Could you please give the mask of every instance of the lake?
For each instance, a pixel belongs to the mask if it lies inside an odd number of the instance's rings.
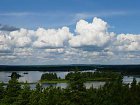
[[[32,83],[34,84],[30,84],[31,89],[34,89],[36,85],[36,84],[40,79],[42,74],[47,72],[39,71],[15,71],[23,77],[21,77],[17,80],[20,82],[25,82],[27,81],[28,83]],[[7,76],[10,76],[12,72],[15,72],[13,71],[1,71],[0,74],[0,81],[5,82],[3,83],[8,83],[8,82],[11,78]],[[92,82],[87,82],[83,84],[87,87],[85,88],[90,88],[92,86],[95,88],[99,88],[99,87],[104,85],[105,83],[106,82],[98,81],[90,81]],[[123,83],[130,83],[132,82],[134,77],[136,78],[137,82],[140,82],[140,76],[124,76],[123,79]],[[44,88],[49,86],[53,86],[58,87],[65,88],[69,85],[66,83],[59,83],[55,84],[43,83],[42,86]],[[57,71],[53,71],[53,73],[56,73],[58,77],[63,78],[65,78],[65,74],[66,75],[70,72],[59,71],[55,72]],[[90,70],[90,72],[95,72],[94,70]],[[84,70],[83,72],[85,72]]]

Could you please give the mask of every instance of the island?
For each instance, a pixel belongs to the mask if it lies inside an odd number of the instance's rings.
[[[121,77],[122,76],[121,73],[117,72],[107,71],[101,71],[91,72],[87,72],[73,71],[74,72],[69,72],[65,77],[64,79],[63,79],[59,77],[58,77],[56,73],[46,73],[42,74],[41,78],[39,82],[42,83],[66,83],[70,81],[76,76],[79,75],[79,77],[83,79],[84,82],[91,81],[112,81],[117,79]]]

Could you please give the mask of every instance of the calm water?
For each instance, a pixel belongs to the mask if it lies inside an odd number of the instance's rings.
[[[20,83],[21,82],[25,82],[27,81],[29,83],[35,83],[39,81],[41,77],[42,74],[47,72],[35,71],[18,71],[20,72],[15,71],[21,75],[23,76],[18,79]],[[5,71],[7,72],[2,71],[1,73],[0,71],[0,81],[7,83],[8,83],[8,82],[11,78],[7,76],[10,76],[12,72],[13,71]],[[91,82],[87,82],[83,84],[87,87],[85,88],[90,88],[92,86],[95,88],[99,88],[99,87],[104,85],[106,83],[104,82],[97,81],[93,81]],[[58,87],[65,88],[69,85],[67,83],[63,83],[51,84],[46,83],[42,84],[43,89],[44,88],[49,86],[53,86]],[[123,82],[126,83],[130,83],[132,82],[134,77],[135,77],[138,82],[140,82],[140,76],[125,76],[123,78]],[[54,72],[56,73],[58,77],[63,78],[65,78],[65,74],[66,75],[70,72],[63,72],[57,71],[59,72]],[[32,84],[30,85],[32,90],[33,89],[34,89],[36,85],[37,84]],[[29,74],[24,74],[25,72]],[[94,72],[93,70],[92,72]]]
[[[20,72],[15,71],[23,77],[20,77],[19,80],[18,78],[19,82],[26,82],[27,81],[29,83],[35,83],[39,81],[41,77],[42,74],[47,72],[33,71],[18,71]],[[13,71],[5,71],[7,72],[2,71],[1,73],[0,71],[0,81],[2,81],[6,83],[8,83],[8,82],[11,78],[7,76],[10,76]],[[58,74],[56,75],[61,78],[65,78],[65,74],[66,75],[70,72],[54,72]],[[24,73],[28,73],[29,74],[24,74]]]

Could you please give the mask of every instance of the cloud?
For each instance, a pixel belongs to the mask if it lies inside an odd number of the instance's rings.
[[[21,28],[20,30],[11,32],[10,31],[9,35],[11,39],[11,41],[13,45],[13,46],[18,47],[29,47],[31,45],[32,41],[32,36],[34,35],[34,31]]]
[[[9,46],[5,45],[0,45],[0,53],[11,53],[11,48]]]
[[[0,16],[24,16],[33,15],[35,13],[25,12],[6,12],[4,13],[0,13]]]
[[[116,16],[120,16],[124,15],[133,14],[129,11],[130,12],[126,11],[100,11],[96,12],[92,13],[94,12],[90,13],[86,12],[88,13],[84,12],[86,13],[77,13],[75,16],[75,20],[84,19],[86,19],[96,17],[105,17]]]
[[[56,11],[55,14],[51,12],[47,11],[49,12],[4,12],[0,13],[0,16],[16,16],[14,17],[21,16],[52,16],[50,17],[55,16],[64,16],[68,15],[69,16],[73,16],[78,19],[82,19],[85,18],[83,19],[97,17],[107,16],[105,17],[109,16],[124,15],[131,14],[134,12],[119,10],[121,11],[104,11],[90,12],[83,12],[75,13],[73,12],[68,14],[68,13],[60,11]]]
[[[18,30],[20,29],[13,26],[5,25],[0,24],[0,31],[13,31]]]
[[[84,46],[89,47],[87,46],[101,47],[108,43],[111,39],[113,37],[113,33],[111,33],[107,32],[108,26],[108,24],[104,21],[100,19],[95,17],[96,18],[94,18],[92,23],[88,23],[88,22],[84,20],[80,20],[77,24],[76,27],[76,31],[77,35],[73,36],[71,40],[69,40],[69,44],[73,47],[80,47]]]
[[[23,56],[27,57],[28,56],[32,56],[33,50],[32,48],[15,48],[14,51],[13,55],[16,56],[23,57]]]
[[[11,44],[10,37],[6,34],[0,33],[0,53],[8,53],[12,52]]]
[[[35,33],[37,37],[37,40],[33,43],[33,47],[38,48],[60,48],[65,46],[65,43],[66,45],[68,41],[72,36],[72,32],[71,34],[68,27],[63,27],[60,29],[46,29],[48,30],[41,28],[37,29],[37,31]]]
[[[16,26],[32,28],[43,27],[56,28],[66,26],[74,26],[76,22],[80,20],[81,19],[91,19],[96,16],[97,17],[107,17],[120,16],[124,16],[129,14],[133,14],[129,11],[117,10],[110,11],[110,10],[108,11],[104,10],[106,11],[101,11],[83,12],[74,12],[74,11],[69,13],[62,11],[58,11],[50,12],[52,11],[40,12],[31,12],[27,11],[21,12],[13,12],[15,11],[7,12],[0,12],[0,23],[8,23],[12,24]]]
[[[64,53],[64,48],[58,48],[54,49],[45,49],[45,52],[50,53]]]
[[[140,44],[140,35],[128,34],[120,34],[118,35],[117,35],[115,43],[114,43],[116,47],[116,50],[121,51],[140,51],[140,46],[139,48]]]
[[[120,62],[131,63],[132,61],[136,63],[140,61],[139,56],[140,58],[140,34],[117,34],[113,32],[109,32],[108,29],[108,23],[103,20],[99,18],[95,17],[91,23],[84,20],[80,20],[77,22],[75,32],[70,32],[69,28],[64,26],[65,27],[55,29],[51,29],[39,28],[36,30],[31,30],[22,28],[18,30],[12,31],[0,31],[0,61],[1,61],[3,65],[5,61],[7,63],[11,62],[11,64],[20,62],[19,64],[25,63],[37,64],[37,63],[41,64],[48,63],[46,64],[54,63],[58,64],[63,63],[61,64],[70,63],[111,63],[115,62],[120,63]],[[8,58],[10,60],[7,62]]]

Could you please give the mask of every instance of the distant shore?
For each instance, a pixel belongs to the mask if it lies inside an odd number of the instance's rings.
[[[71,65],[0,65],[0,71],[67,71],[65,72],[69,71],[73,71],[76,67],[77,68],[81,71],[94,70],[99,70],[103,71],[108,70],[117,72],[121,72],[121,73],[129,75],[129,74],[133,75],[138,74],[136,75],[140,74],[140,64],[134,65],[103,65],[87,64],[73,64],[75,65],[71,64],[73,65],[69,64]]]

